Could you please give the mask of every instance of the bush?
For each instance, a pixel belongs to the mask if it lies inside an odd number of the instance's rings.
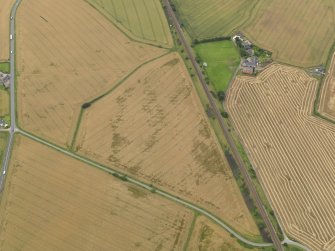
[[[82,106],[83,109],[89,108],[91,105],[91,103],[84,103]]]
[[[218,98],[221,102],[224,101],[225,97],[225,92],[224,91],[220,91],[218,92],[217,93]]]
[[[229,116],[227,112],[221,112],[222,117],[224,118],[228,118]]]

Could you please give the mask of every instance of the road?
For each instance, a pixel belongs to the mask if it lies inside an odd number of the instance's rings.
[[[251,178],[245,165],[231,136],[218,108],[212,95],[211,94],[203,75],[200,67],[197,63],[191,47],[187,41],[169,1],[170,0],[164,0],[167,12],[170,17],[177,32],[181,43],[194,67],[197,75],[204,89],[210,104],[210,106],[213,111],[215,116],[218,121],[222,131],[226,138],[231,150],[234,157],[237,163],[242,174],[251,196],[264,222],[272,240],[275,247],[278,251],[282,251],[284,250],[280,240],[279,239],[263,205],[259,195],[256,190]]]
[[[10,89],[10,99],[11,121],[10,128],[1,131],[9,132],[10,136],[5,154],[0,177],[0,191],[3,190],[4,183],[6,175],[3,174],[4,171],[7,171],[14,139],[14,134],[19,133],[31,139],[48,146],[68,156],[100,169],[101,170],[111,174],[123,175],[123,174],[112,169],[99,164],[60,147],[35,136],[18,128],[16,122],[16,109],[15,86],[15,20],[16,12],[21,0],[17,0],[12,8],[10,24],[10,32],[13,36],[13,38],[10,42],[10,51],[14,52],[10,54],[10,72],[11,76]],[[244,238],[228,226],[221,220],[214,215],[200,207],[178,197],[170,194],[154,187],[154,192],[166,198],[192,209],[208,217],[225,229],[241,241],[249,245],[256,247],[264,247],[273,246],[273,243],[255,243]],[[138,180],[131,177],[127,177],[127,181],[152,192],[153,188],[151,185]],[[200,73],[200,79],[204,82],[200,69],[196,63],[189,47],[190,46],[185,46],[191,56],[192,61],[196,67],[198,74]],[[173,14],[175,21],[179,28],[183,38],[183,35],[169,3],[167,0],[164,0],[170,8],[170,13]],[[293,244],[297,244],[295,242],[291,241],[287,238],[287,241]],[[188,45],[184,37],[184,44]],[[209,88],[205,88],[207,94]],[[213,105],[213,100],[211,101],[211,105]],[[276,250],[282,250],[281,248]],[[220,117],[222,121],[221,115]]]
[[[7,170],[10,158],[14,138],[14,134],[17,128],[16,123],[16,110],[15,103],[16,105],[15,92],[15,50],[15,19],[17,8],[22,0],[17,0],[14,5],[11,12],[10,27],[10,32],[13,36],[10,42],[10,77],[11,75],[10,82],[10,112],[11,122],[9,130],[8,129],[10,135],[4,157],[1,171],[0,182],[0,190],[2,192]]]

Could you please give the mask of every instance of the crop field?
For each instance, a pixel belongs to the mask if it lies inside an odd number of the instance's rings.
[[[205,69],[211,83],[213,84],[216,91],[225,91],[229,83],[233,76],[235,71],[239,64],[240,58],[239,54],[232,41],[222,41],[206,43],[197,44],[194,48],[198,57],[201,59],[201,62],[205,62],[209,65]]]
[[[229,224],[243,233],[254,237],[259,236],[259,232],[248,210],[221,149],[208,122],[202,106],[196,94],[190,78],[181,58],[175,53],[171,53],[142,67],[111,93],[85,110],[75,146],[78,152],[87,157],[140,178],[147,182],[202,206],[219,216]]]
[[[223,250],[242,251],[256,251],[260,249],[254,248],[246,248],[240,245],[238,241],[234,238],[230,236],[230,234],[220,227],[203,216],[199,216],[196,221],[188,247],[188,250],[199,251]]]
[[[0,88],[0,118],[6,116],[8,116],[10,112],[9,109],[9,93],[5,90]]]
[[[193,217],[193,213],[187,209],[152,193],[116,179],[111,175],[66,156],[48,147],[18,135],[15,141],[14,154],[9,169],[6,185],[0,206],[0,222],[1,226],[0,245],[0,250],[67,250],[181,250],[187,237],[189,227]]]
[[[307,245],[314,250],[335,250],[335,196],[334,192],[335,186],[335,126],[322,119],[312,116],[313,106],[317,88],[317,80],[310,77],[303,71],[295,68],[273,64],[256,78],[246,77],[238,77],[234,82],[227,97],[227,108],[235,127],[239,134],[260,179],[279,218],[288,234],[299,241]]]
[[[10,33],[9,26],[11,10],[12,7],[15,2],[15,0],[0,0],[0,7],[1,5],[0,12],[0,60],[8,60],[9,58],[9,37]]]
[[[159,0],[86,0],[89,2],[100,11],[114,23],[132,37],[158,45],[161,45],[165,47],[173,47],[173,42],[169,27],[161,4]]]
[[[335,120],[335,55],[334,53],[332,60],[328,73],[323,86],[322,89],[320,101],[320,108],[319,106],[320,113],[334,120]]]
[[[193,38],[204,38],[228,35],[235,30],[241,31],[258,46],[273,52],[273,58],[281,62],[304,67],[318,65],[326,62],[328,54],[335,38],[335,27],[334,23],[335,13],[334,4],[333,0],[312,0],[308,1],[302,0],[290,1],[292,0],[254,1],[252,5],[249,1],[237,0],[220,1],[222,0],[174,0],[179,15],[187,30]]]
[[[59,145],[68,145],[72,137],[79,113],[81,105],[85,102],[94,98],[109,89],[120,79],[144,62],[166,52],[162,49],[131,41],[108,20],[96,10],[84,1],[78,0],[69,1],[63,0],[59,1],[45,0],[24,0],[21,4],[17,14],[17,48],[18,92],[18,117],[22,128]]]
[[[256,2],[252,3],[247,0],[224,0],[226,1],[218,0],[172,0],[178,12],[178,14],[183,24],[192,38],[202,39],[205,38],[217,37],[230,35],[233,30],[248,21],[249,16]]]

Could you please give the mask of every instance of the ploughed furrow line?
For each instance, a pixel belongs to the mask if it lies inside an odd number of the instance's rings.
[[[316,250],[335,250],[332,241],[335,235],[335,196],[333,192],[335,188],[335,143],[335,126],[318,118],[312,117],[313,101],[317,88],[317,81],[308,77],[306,73],[298,69],[279,65],[272,65],[257,77],[253,78],[238,77],[233,84],[227,96],[227,107],[235,127],[238,132],[256,171],[269,196],[269,198],[287,233],[303,243]]]
[[[324,82],[320,98],[319,111],[321,114],[335,121],[335,54],[334,52],[332,59],[331,64],[327,73],[327,76]]]

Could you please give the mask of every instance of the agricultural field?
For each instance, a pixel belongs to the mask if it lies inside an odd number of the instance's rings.
[[[101,12],[121,29],[136,40],[138,40],[166,47],[173,47],[173,41],[170,31],[160,0],[86,0]]]
[[[9,34],[10,36],[9,24],[11,8],[15,2],[15,0],[0,0],[0,7],[1,5],[0,12],[0,60],[8,60],[9,58]]]
[[[112,92],[86,109],[85,108],[74,149],[86,157],[120,170],[199,205],[214,213],[240,232],[252,238],[259,238],[259,231],[245,203],[222,151],[208,122],[206,115],[192,84],[191,80],[180,56],[176,53],[171,53],[161,58],[143,66]]]
[[[8,134],[4,132],[0,132],[0,167],[2,163],[2,161],[4,156],[3,155],[5,151],[7,145],[8,135]]]
[[[2,118],[6,116],[9,116],[10,111],[9,104],[9,95],[8,91],[0,87],[0,118]]]
[[[247,22],[252,11],[255,7],[257,1],[253,1],[253,3],[247,0],[224,0],[226,1],[218,0],[172,0],[180,20],[190,35],[194,39],[200,39],[216,37],[227,36],[238,27]]]
[[[0,203],[0,223],[1,227],[0,240],[0,250],[67,250],[181,250],[186,240],[191,222],[193,218],[193,212],[173,202],[162,198],[157,195],[116,179],[111,175],[66,156],[48,147],[18,135],[15,140],[14,154],[10,165],[5,189]]]
[[[216,0],[174,0],[177,12],[185,27],[193,39],[198,39],[228,35],[235,31],[242,31],[253,42],[258,46],[273,52],[273,59],[285,63],[305,67],[318,65],[326,62],[328,54],[335,38],[335,27],[334,23],[335,13],[334,4],[333,0],[323,0],[325,1],[314,0],[308,1],[302,0],[290,1],[292,0],[254,1],[252,5],[250,1],[240,0],[230,0],[226,1]]]
[[[335,122],[335,55],[334,53],[332,60],[328,73],[323,85],[320,100],[320,104],[319,109],[320,113],[334,120]]]
[[[204,67],[210,83],[212,83],[216,91],[225,91],[227,88],[239,64],[240,60],[239,54],[232,41],[228,40],[227,41],[223,41],[204,43],[197,44],[194,48],[197,55],[200,59],[202,63],[207,62],[207,67]]]
[[[192,233],[191,238],[188,244],[188,250],[197,251],[209,251],[220,250],[224,251],[228,250],[235,251],[251,251],[264,250],[262,249],[252,248],[248,248],[241,246],[239,242],[226,231],[208,219],[203,216],[199,216],[196,220],[196,222]]]
[[[66,146],[70,144],[82,104],[100,95],[111,88],[119,80],[124,77],[141,64],[166,52],[166,50],[132,41],[120,31],[100,13],[86,2],[79,0],[68,1],[64,0],[59,1],[45,0],[24,0],[20,5],[17,15],[17,66],[18,118],[21,127],[25,130],[62,146]]]
[[[226,104],[231,119],[243,142],[259,178],[265,189],[274,208],[286,231],[290,236],[308,246],[313,250],[335,250],[335,197],[334,193],[335,185],[335,126],[325,120],[312,116],[314,101],[318,84],[316,79],[311,78],[302,70],[291,67],[274,64],[261,73],[258,77],[237,77],[228,93]]]

